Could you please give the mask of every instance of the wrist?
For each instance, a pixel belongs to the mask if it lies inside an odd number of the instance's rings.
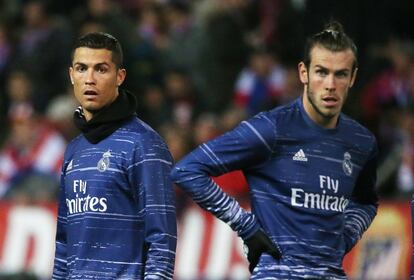
[[[238,232],[239,237],[240,237],[244,240],[248,239],[253,236],[256,232],[260,230],[261,228],[260,224],[259,224],[253,215],[252,216],[252,223],[251,223],[241,231]]]

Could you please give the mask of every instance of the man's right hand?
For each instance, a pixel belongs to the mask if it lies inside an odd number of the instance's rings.
[[[251,274],[259,261],[260,257],[262,253],[267,253],[274,257],[275,259],[279,260],[282,256],[282,255],[279,249],[264,232],[261,228],[250,237],[244,241],[245,249],[247,254],[247,258],[249,262],[249,270]]]

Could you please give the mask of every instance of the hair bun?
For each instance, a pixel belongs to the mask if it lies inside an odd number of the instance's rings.
[[[343,33],[344,31],[342,24],[337,21],[331,21],[325,25],[325,32],[334,33]]]

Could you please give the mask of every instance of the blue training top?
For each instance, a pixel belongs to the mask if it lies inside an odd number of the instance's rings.
[[[157,133],[137,118],[135,116],[108,137],[97,144],[90,144],[82,134],[68,145],[65,155],[62,171],[53,279],[172,279],[174,266],[176,243],[176,229],[175,202],[170,173],[173,161],[167,147]]]
[[[200,146],[176,165],[172,173],[173,180],[187,192],[199,205],[230,225],[243,238],[249,238],[260,226],[281,250],[283,255],[281,260],[277,261],[267,254],[263,254],[258,265],[252,274],[252,279],[347,279],[341,265],[343,257],[356,243],[375,217],[378,199],[375,191],[377,146],[375,138],[370,132],[355,121],[341,113],[336,129],[324,129],[312,121],[303,108],[302,100],[299,98],[290,104],[259,114],[247,121],[243,122],[233,130]],[[250,186],[252,214],[242,209],[234,199],[226,195],[210,178],[237,169],[242,169]]]

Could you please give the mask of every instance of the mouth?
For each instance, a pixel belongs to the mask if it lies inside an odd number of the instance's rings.
[[[86,90],[85,92],[84,90],[84,95],[89,96],[95,96],[99,94],[95,91],[93,90]]]
[[[92,100],[95,99],[98,95],[98,93],[96,91],[92,90],[87,90],[83,92],[84,97],[88,100]]]
[[[327,97],[323,97],[322,100],[325,106],[328,107],[334,107],[338,105],[339,101],[339,99],[337,97],[333,96],[325,96]]]

